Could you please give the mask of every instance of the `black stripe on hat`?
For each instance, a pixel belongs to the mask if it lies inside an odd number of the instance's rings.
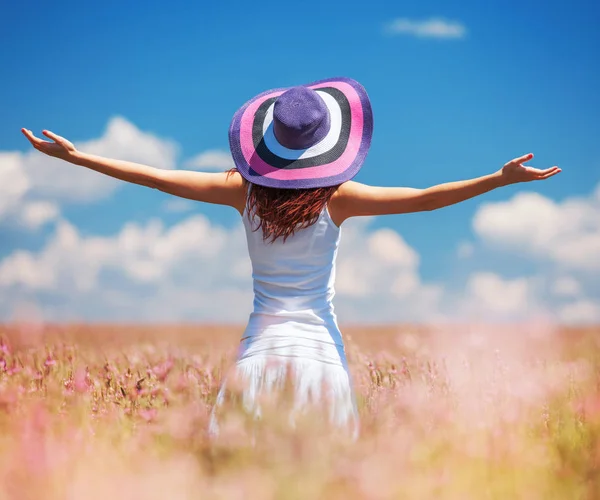
[[[335,99],[341,110],[341,127],[339,139],[335,145],[329,150],[323,153],[313,157],[300,159],[288,159],[280,157],[269,150],[264,141],[263,134],[263,126],[267,111],[276,99],[276,97],[268,99],[260,105],[256,112],[253,123],[252,136],[256,154],[266,163],[278,169],[293,169],[313,167],[330,163],[336,161],[344,152],[347,146],[350,134],[351,124],[351,109],[347,97],[339,89],[327,87],[316,89],[327,93]]]

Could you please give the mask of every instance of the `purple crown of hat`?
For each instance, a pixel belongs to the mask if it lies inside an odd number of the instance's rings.
[[[276,99],[273,111],[273,132],[278,142],[287,148],[296,150],[309,148],[322,140],[330,130],[330,117],[328,108],[316,91],[303,86],[298,86],[287,90]]]

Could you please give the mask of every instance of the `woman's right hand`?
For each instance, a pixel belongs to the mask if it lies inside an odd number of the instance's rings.
[[[43,140],[35,136],[30,130],[23,128],[22,132],[28,139],[35,149],[47,155],[68,161],[74,158],[78,151],[70,141],[47,130],[42,132],[45,136],[52,140],[52,142]]]

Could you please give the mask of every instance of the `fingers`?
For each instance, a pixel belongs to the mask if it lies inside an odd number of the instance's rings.
[[[30,130],[23,128],[21,130],[23,134],[27,137],[27,139],[33,142],[37,139]]]
[[[540,177],[540,180],[546,179],[555,175],[561,172],[561,169],[558,167],[553,167],[551,168],[546,170],[544,174]]]
[[[533,180],[541,180],[546,179],[555,175],[561,172],[560,168],[556,166],[550,168],[542,170],[530,167],[524,167],[526,171],[530,174]]]
[[[43,130],[43,134],[51,140],[51,141],[42,140],[34,135],[30,129],[21,128],[22,132],[30,142],[35,149],[45,154],[52,156],[57,156],[67,151],[71,151],[73,147],[67,140],[47,130]]]
[[[559,173],[556,171],[560,171],[561,170],[557,167],[556,166],[543,170],[540,171],[540,174],[545,175],[552,173]]]
[[[60,144],[61,143],[64,141],[64,138],[55,134],[52,132],[48,130],[43,130],[42,133],[47,137]]]
[[[548,169],[544,169],[544,170],[531,167],[527,166],[523,166],[527,172],[528,172],[535,175],[543,175],[559,167],[553,167]]]
[[[32,132],[32,131],[28,129],[22,128],[21,131],[31,142],[35,144],[40,144],[47,143],[49,142],[36,137]],[[47,130],[43,130],[42,133],[47,137],[51,139],[55,142],[60,143],[64,141],[64,138]]]
[[[529,154],[523,156],[515,159],[513,161],[516,163],[521,164],[532,159],[534,157],[533,153],[529,153]]]
[[[22,127],[22,132],[32,144],[34,147],[38,147],[47,142],[48,141],[43,141],[43,140],[36,137],[30,130],[23,128]]]

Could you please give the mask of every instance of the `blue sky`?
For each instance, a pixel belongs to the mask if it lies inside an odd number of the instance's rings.
[[[2,79],[0,83],[0,153],[29,151],[19,129],[24,126],[37,132],[46,127],[78,143],[102,138],[111,119],[118,116],[141,132],[174,145],[173,163],[181,169],[187,160],[204,152],[227,149],[227,129],[233,112],[253,95],[269,88],[295,85],[342,74],[363,82],[373,102],[375,130],[371,152],[357,180],[370,184],[420,186],[488,174],[512,158],[531,151],[535,153],[534,167],[561,166],[564,172],[547,182],[506,188],[450,208],[431,213],[381,218],[360,229],[365,239],[386,227],[419,255],[419,282],[440,284],[448,295],[464,297],[475,273],[493,273],[506,287],[520,278],[542,281],[572,279],[579,283],[580,295],[570,297],[571,304],[585,303],[590,319],[600,310],[596,286],[585,281],[596,271],[594,264],[573,264],[573,258],[549,257],[508,231],[499,239],[473,226],[484,205],[513,200],[516,193],[533,191],[558,204],[570,199],[591,201],[600,182],[599,97],[600,80],[598,19],[600,8],[588,2],[406,2],[390,8],[390,2],[328,2],[311,6],[287,2],[180,2],[136,4],[111,1],[84,4],[68,1],[53,5],[23,1],[4,8],[0,29]],[[51,305],[65,290],[30,288],[15,270],[21,260],[7,260],[19,252],[27,252],[42,266],[41,256],[62,224],[69,224],[83,237],[115,237],[128,223],[145,227],[153,218],[162,220],[166,231],[201,213],[212,225],[234,231],[239,222],[233,210],[197,205],[178,211],[166,209],[165,195],[135,186],[123,186],[92,201],[77,201],[40,186],[19,196],[21,201],[42,200],[57,206],[60,214],[31,229],[18,222],[16,200],[0,224],[0,287],[2,262],[6,273],[2,293],[35,303],[50,317],[57,308]],[[60,317],[112,315],[109,305],[97,310],[71,301],[63,296]],[[436,18],[442,26],[460,30],[420,36],[414,32]],[[102,277],[115,293],[133,292],[103,268]],[[382,318],[404,320],[401,300],[380,313]],[[581,221],[585,250],[569,250],[569,255],[590,252],[587,237],[597,234]],[[391,24],[402,18],[409,32],[393,32]],[[0,313],[9,318],[17,305],[11,302]],[[558,307],[550,297],[539,310]],[[184,312],[185,317],[204,319],[201,313]],[[32,177],[41,165],[25,167]],[[65,168],[58,174],[68,179],[71,171]]]

